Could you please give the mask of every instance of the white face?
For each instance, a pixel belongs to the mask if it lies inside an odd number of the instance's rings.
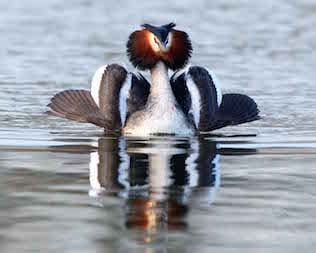
[[[171,46],[172,40],[172,35],[173,34],[169,33],[165,44],[161,43],[159,39],[152,33],[150,33],[150,39],[149,37],[150,43],[150,44],[152,48],[155,52],[168,52]]]

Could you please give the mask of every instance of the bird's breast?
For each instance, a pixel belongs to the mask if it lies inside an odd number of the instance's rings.
[[[159,103],[155,104],[153,103],[149,103],[144,110],[139,111],[130,116],[123,130],[123,135],[146,136],[156,134],[164,134],[189,135],[193,135],[195,131],[192,125],[190,125],[187,119],[182,111],[174,104],[167,104]]]

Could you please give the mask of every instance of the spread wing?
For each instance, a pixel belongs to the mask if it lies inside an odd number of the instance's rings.
[[[171,78],[170,82],[176,99],[183,111],[194,124],[199,131],[208,131],[217,129],[225,126],[241,124],[259,119],[259,111],[256,104],[253,99],[245,95],[239,94],[228,94],[222,95],[220,87],[215,75],[204,68],[196,66],[193,66],[184,71],[175,73]]]
[[[115,64],[101,66],[93,76],[91,86],[91,91],[85,90],[69,90],[60,92],[53,97],[48,105],[50,114],[79,122],[85,122],[92,123],[98,126],[103,127],[107,130],[119,130],[124,126],[127,119],[133,112],[141,109],[146,104],[150,86],[148,82],[142,75],[138,74],[128,73],[122,66]]]

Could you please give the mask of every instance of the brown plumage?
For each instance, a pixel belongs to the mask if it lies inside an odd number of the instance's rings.
[[[161,56],[163,60],[170,69],[174,70],[183,68],[188,62],[189,58],[191,57],[192,47],[191,42],[186,32],[172,29],[174,30],[171,30],[172,38],[171,46],[168,52],[167,53],[163,53]]]
[[[57,94],[51,99],[51,103],[47,106],[51,109],[46,113],[53,115],[72,120],[79,122],[83,122],[92,123],[98,126],[110,129],[111,124],[104,116],[94,101],[91,95],[90,91],[84,90],[67,90],[61,92]]]
[[[131,34],[127,43],[127,53],[130,59],[134,66],[139,68],[139,69],[143,70],[151,68],[159,61],[160,57],[160,56],[155,53],[151,46],[149,41],[150,37],[150,33],[151,32],[146,29],[141,29],[143,30],[136,31]]]
[[[163,61],[170,69],[175,70],[182,68],[186,65],[190,57],[191,57],[192,47],[190,40],[188,36],[185,32],[173,29],[170,30],[172,36],[170,48],[166,52],[160,51],[155,51],[152,46],[150,41],[152,34],[148,29],[143,29],[134,32],[131,34],[127,43],[127,53],[131,62],[132,62],[134,66],[142,70],[150,69],[155,66],[158,61]]]

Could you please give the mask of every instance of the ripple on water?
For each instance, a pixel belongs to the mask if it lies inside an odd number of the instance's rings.
[[[50,0],[43,2],[33,0],[23,1],[0,1],[0,9],[7,10],[0,15],[1,46],[0,53],[0,199],[0,228],[1,248],[6,252],[29,251],[51,252],[62,251],[136,251],[165,252],[169,250],[179,252],[209,252],[212,247],[219,251],[235,248],[251,252],[259,247],[280,252],[279,247],[288,251],[312,251],[315,241],[315,174],[314,169],[316,148],[315,129],[316,121],[315,78],[315,4],[310,1],[227,1],[221,2],[193,1],[147,1],[141,4],[137,0],[124,3],[120,1],[72,1]],[[145,22],[164,23],[175,20],[179,29],[185,29],[191,36],[194,49],[192,63],[208,67],[216,73],[225,92],[246,93],[257,100],[263,120],[236,127],[229,127],[198,139],[154,138],[141,139],[103,138],[103,131],[91,125],[75,123],[45,115],[46,105],[53,94],[62,90],[78,88],[89,89],[90,78],[97,67],[106,63],[118,62],[132,69],[125,54],[125,45],[128,34]]]

